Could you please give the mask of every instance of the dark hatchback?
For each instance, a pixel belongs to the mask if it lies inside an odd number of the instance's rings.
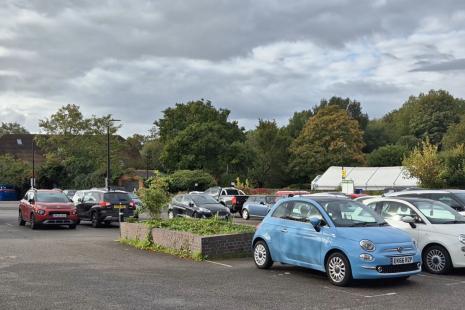
[[[168,217],[173,218],[177,216],[191,217],[196,218],[210,218],[214,216],[217,216],[222,219],[229,219],[231,215],[229,209],[207,194],[179,194],[174,197],[171,202],[168,208]]]
[[[113,222],[119,222],[119,211],[122,210],[122,221],[128,217],[134,216],[135,212],[136,206],[127,192],[119,191],[89,190],[84,192],[83,198],[80,197],[76,206],[80,219],[91,221],[93,227],[100,227],[102,224],[109,225]]]

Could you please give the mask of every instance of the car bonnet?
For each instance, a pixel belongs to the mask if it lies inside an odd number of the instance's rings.
[[[385,226],[380,227],[336,227],[336,236],[341,237],[355,241],[365,240],[370,240],[376,244],[399,243],[405,242],[409,242],[413,239],[406,233],[399,229],[393,227]]]

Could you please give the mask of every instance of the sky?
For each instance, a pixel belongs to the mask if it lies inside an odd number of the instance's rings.
[[[283,126],[294,112],[313,107],[323,98],[334,96],[348,97],[359,101],[371,118],[377,118],[402,105],[410,95],[417,95],[430,89],[444,89],[457,97],[465,97],[465,1],[401,0],[295,0],[291,1],[273,0],[162,0],[158,1],[138,0],[0,0],[0,122],[18,122],[33,132],[39,132],[38,122],[67,104],[78,104],[85,116],[111,114],[123,122],[119,133],[125,136],[135,133],[146,134],[153,121],[161,117],[164,109],[178,103],[204,98],[212,101],[216,107],[231,109],[231,119],[252,130],[260,119],[274,119]]]

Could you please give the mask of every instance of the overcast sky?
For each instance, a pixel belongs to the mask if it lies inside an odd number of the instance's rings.
[[[163,1],[105,0],[1,0],[0,13],[0,122],[20,122],[30,131],[38,131],[38,120],[49,116],[61,106],[70,103],[78,104],[86,116],[112,113],[115,117],[123,120],[122,134],[145,133],[166,107],[182,102],[203,98],[212,100],[215,106],[231,109],[233,118],[247,128],[253,128],[259,118],[275,119],[283,125],[293,112],[312,107],[322,99],[335,95],[359,100],[370,117],[378,117],[402,104],[409,96],[440,88],[450,91],[454,96],[465,97],[465,1],[429,0],[408,1],[330,0],[319,1],[247,0],[169,0]]]

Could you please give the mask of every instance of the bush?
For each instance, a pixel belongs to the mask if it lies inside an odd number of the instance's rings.
[[[465,144],[457,145],[457,146],[450,150],[446,151],[441,154],[444,164],[444,171],[442,177],[446,181],[447,186],[454,187],[461,187],[465,186]]]
[[[164,178],[159,176],[160,175],[155,175],[150,181],[148,188],[141,188],[138,193],[144,205],[144,211],[147,211],[152,219],[159,218],[162,210],[168,203],[170,199],[169,193],[167,191],[168,185]]]
[[[394,166],[400,166],[404,157],[407,152],[407,148],[403,146],[399,145],[388,145],[378,148],[368,155],[368,165],[373,167]]]
[[[181,191],[185,191],[194,190],[202,191],[208,188],[216,185],[216,181],[212,175],[204,171],[200,170],[179,170],[165,177],[164,178],[168,185],[168,191],[172,193],[176,193]],[[194,185],[197,183],[197,186]]]

